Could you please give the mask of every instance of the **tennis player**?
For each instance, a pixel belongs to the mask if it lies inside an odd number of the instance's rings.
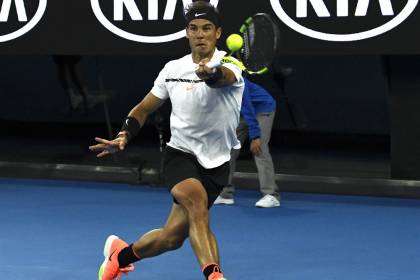
[[[138,105],[133,108],[128,115],[121,130],[114,140],[95,138],[98,144],[90,146],[90,150],[97,152],[100,157],[123,150],[126,145],[140,130],[149,114],[154,112],[168,97],[173,105],[170,120],[171,138],[166,147],[164,157],[164,177],[173,199],[172,209],[163,228],[155,229],[146,233],[130,245],[115,235],[109,236],[105,243],[104,254],[105,258],[98,273],[98,279],[103,280],[119,279],[122,273],[131,272],[134,268],[133,263],[145,258],[150,258],[180,247],[188,237],[206,280],[225,280],[220,267],[218,249],[216,239],[209,227],[208,211],[224,186],[228,183],[230,154],[231,148],[240,148],[240,143],[237,138],[235,130],[239,122],[241,101],[244,88],[244,83],[240,70],[236,65],[228,63],[214,70],[206,66],[206,62],[219,60],[226,54],[216,48],[216,44],[222,33],[219,11],[207,1],[194,1],[186,10],[186,32],[190,47],[191,53],[179,59],[168,62],[160,72],[151,90]]]

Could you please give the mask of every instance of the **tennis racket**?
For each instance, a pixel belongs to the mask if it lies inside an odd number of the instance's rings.
[[[231,53],[220,61],[206,63],[209,68],[215,68],[220,66],[225,63],[231,63],[235,64],[248,74],[255,75],[266,73],[268,69],[275,57],[279,44],[279,32],[278,27],[270,15],[265,13],[258,13],[245,20],[240,29],[240,34],[243,39],[243,46],[238,50]]]

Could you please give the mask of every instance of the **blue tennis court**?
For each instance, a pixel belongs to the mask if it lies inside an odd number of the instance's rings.
[[[223,270],[228,279],[268,279],[299,280],[303,279],[342,280],[366,279],[373,280],[405,280],[418,279],[420,272],[420,200],[408,199],[290,193],[282,193],[282,207],[275,209],[258,209],[253,206],[259,195],[258,191],[237,191],[235,206],[213,206],[211,213],[211,224],[219,242]],[[24,280],[31,279],[96,279],[98,267],[102,261],[103,244],[108,234],[116,234],[130,242],[146,231],[160,226],[164,223],[172,199],[165,189],[121,184],[94,183],[90,182],[17,179],[2,178],[0,183],[0,274],[2,279]],[[179,250],[136,263],[136,271],[123,279],[142,279],[146,280],[179,279],[189,280],[204,279],[188,242]]]

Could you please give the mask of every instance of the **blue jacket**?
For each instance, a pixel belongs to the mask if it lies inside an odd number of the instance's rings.
[[[257,114],[261,113],[265,113],[272,112],[276,110],[276,102],[273,98],[265,89],[258,85],[249,81],[249,80],[245,78],[245,85],[242,100],[241,111],[241,115],[245,120],[248,126],[248,132],[250,140],[260,137],[260,128],[257,119]]]

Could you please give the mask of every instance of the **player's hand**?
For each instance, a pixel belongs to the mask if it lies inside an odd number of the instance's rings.
[[[250,149],[253,154],[257,156],[261,154],[262,152],[261,146],[261,142],[260,138],[255,138],[257,139],[253,139],[250,144]]]
[[[95,137],[95,141],[96,141],[100,144],[89,146],[89,149],[94,152],[99,152],[96,157],[102,157],[111,154],[113,154],[124,149],[128,141],[127,135],[126,134],[122,134],[120,133],[115,139],[111,140],[103,139],[104,138]]]
[[[209,79],[213,74],[214,73],[214,69],[207,67],[206,64],[210,61],[208,60],[210,59],[207,58],[203,59],[199,62],[198,67],[195,72],[198,77],[203,80]]]

